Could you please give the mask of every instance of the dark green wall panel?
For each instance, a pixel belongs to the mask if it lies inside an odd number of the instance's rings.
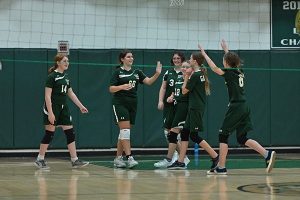
[[[163,122],[162,111],[157,110],[159,92],[162,82],[162,78],[168,67],[163,67],[162,72],[160,76],[154,84],[150,86],[145,86],[143,99],[144,101],[144,119],[143,123],[145,124],[144,129],[144,142],[143,147],[151,146],[156,147],[167,146],[167,145],[163,130]],[[144,64],[149,66],[144,68],[144,73],[149,77],[154,75],[156,69],[157,61],[160,61],[162,65],[169,66],[171,57],[173,52],[162,50],[145,50],[144,55]]]
[[[12,60],[13,60],[14,52],[12,49],[0,49],[0,61],[2,61],[2,68],[0,71],[0,148],[9,148],[14,146],[13,141],[14,143],[13,139],[14,135],[13,136],[14,127],[13,118],[14,110],[13,104],[14,106],[14,89],[13,91],[14,85],[14,62],[8,61],[3,61],[3,59]]]
[[[271,144],[276,146],[279,145],[300,145],[299,131],[300,129],[300,85],[300,72],[288,71],[271,71],[271,85],[270,89],[271,95],[271,99],[270,103],[271,107],[271,131],[272,135],[271,140]],[[274,51],[271,55],[271,64],[272,69],[280,69],[284,68],[293,69],[300,69],[299,61],[300,55],[300,51]]]
[[[79,119],[79,124],[78,133],[79,137],[77,142],[79,147],[83,147],[104,148],[111,147],[111,103],[110,96],[108,89],[111,71],[110,67],[101,65],[97,66],[87,63],[96,63],[101,64],[106,63],[110,63],[110,50],[79,50],[79,61],[87,64],[80,64],[79,69],[79,87],[78,96],[84,105],[88,108],[89,112],[88,114],[80,114]]]
[[[284,146],[293,145],[300,146],[298,134],[300,118],[300,98],[299,51],[279,51],[237,51],[243,60],[246,74],[246,91],[248,104],[251,108],[254,131],[249,132],[249,137],[255,139],[265,146]],[[52,65],[56,50],[52,49],[0,49],[0,59],[12,59],[16,62],[3,62],[3,68],[0,72],[0,107],[1,111],[0,120],[0,148],[37,148],[44,133],[42,109],[44,101],[44,87],[48,68]],[[119,131],[118,127],[114,124],[112,111],[111,96],[108,90],[110,78],[114,68],[111,63],[118,65],[118,56],[121,50],[71,50],[70,58],[70,66],[68,71],[74,92],[89,110],[89,114],[82,115],[74,104],[69,100],[75,130],[78,148],[106,148],[115,147]],[[138,89],[138,107],[136,123],[131,132],[132,147],[166,147],[166,142],[163,134],[162,121],[162,112],[157,110],[158,95],[162,80],[162,75],[167,70],[165,66],[162,73],[157,82],[150,86],[140,85]],[[227,108],[228,100],[227,90],[223,78],[208,70],[211,87],[211,94],[208,98],[204,121],[205,131],[199,134],[213,146],[218,146],[218,131],[222,123]],[[160,60],[164,66],[169,65],[173,50],[133,50],[135,68],[140,68],[149,77],[155,73],[156,60]],[[50,148],[66,148],[65,136],[61,130],[57,130],[56,135]],[[208,53],[218,66],[222,67],[223,51],[208,51]],[[231,136],[229,143],[231,147],[238,146],[235,136]],[[192,51],[184,51],[187,60]],[[299,69],[297,71],[283,71],[287,68]]]
[[[21,62],[17,61],[15,64],[15,70],[14,83],[15,87],[14,104],[14,144],[16,148],[28,148],[39,147],[40,140],[43,134],[43,120],[42,109],[44,97],[44,87],[46,75],[46,63],[32,62]],[[43,49],[15,49],[15,60],[22,60],[47,61],[47,50]]]
[[[269,145],[271,137],[270,126],[270,73],[269,69],[270,67],[269,63],[270,59],[270,55],[269,51],[240,51],[240,56],[244,62],[245,74],[245,86],[247,102],[250,107],[251,111],[251,118],[253,125],[254,130],[248,133],[248,137],[257,140],[260,144],[265,145]]]
[[[207,140],[210,145],[215,146],[219,146],[218,138],[219,130],[221,126],[227,109],[228,101],[227,88],[224,81],[224,78],[216,74],[209,69],[208,70],[208,74],[210,82],[211,88],[211,94],[208,98],[207,106],[206,110],[207,116],[207,120],[208,124],[205,128],[207,135]],[[222,60],[224,53],[221,51],[208,51],[208,54],[218,67],[223,67]],[[234,137],[230,137],[230,144],[236,144]],[[206,67],[208,65],[205,63]]]

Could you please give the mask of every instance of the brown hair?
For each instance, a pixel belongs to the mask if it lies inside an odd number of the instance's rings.
[[[197,62],[200,67],[200,69],[203,73],[205,78],[205,89],[206,95],[210,95],[210,82],[208,78],[208,75],[207,70],[203,65],[205,59],[203,55],[197,52],[193,52],[195,53],[192,53],[192,58]]]
[[[185,60],[185,57],[183,53],[179,51],[177,51],[173,53],[172,57],[170,63],[171,61],[171,66],[174,66],[173,58],[176,53],[181,59],[182,64]]]
[[[124,59],[128,53],[133,53],[129,50],[126,49],[122,51],[119,55],[119,61],[120,65],[118,66],[116,66],[116,68],[120,68],[120,67],[123,63],[121,59]]]
[[[48,73],[50,73],[57,69],[58,65],[57,62],[60,62],[64,57],[68,57],[66,55],[62,54],[57,54],[54,58],[54,62],[55,62],[54,66],[53,66],[48,69]]]
[[[226,54],[225,52],[224,59],[225,61],[230,67],[235,68],[240,68],[242,64],[242,62],[238,55],[236,53],[232,52],[227,52]]]

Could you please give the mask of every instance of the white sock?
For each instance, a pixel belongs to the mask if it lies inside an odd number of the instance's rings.
[[[268,156],[269,152],[267,149],[265,154],[264,155],[265,160]]]
[[[46,156],[42,155],[39,154],[37,157],[37,160],[44,160],[44,157]]]
[[[77,158],[79,157],[75,157],[70,159],[72,160],[70,161],[74,162],[79,159]]]

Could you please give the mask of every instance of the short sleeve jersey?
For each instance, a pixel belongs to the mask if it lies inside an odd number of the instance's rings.
[[[246,101],[244,87],[244,79],[245,77],[243,73],[238,70],[232,70],[234,69],[229,70],[225,69],[224,72],[223,76],[225,79],[225,83],[228,89],[229,102],[242,102]]]
[[[205,77],[202,71],[198,70],[200,71],[195,71],[191,76],[188,81],[186,87],[189,91],[189,108],[195,109],[199,109],[203,110],[205,107],[206,102],[205,83]]]
[[[122,67],[115,69],[110,81],[110,86],[117,86],[125,84],[131,84],[132,88],[133,89],[127,90],[121,90],[115,93],[114,92],[114,97],[117,98],[125,96],[126,97],[132,97],[136,98],[137,97],[137,93],[138,83],[143,84],[143,80],[147,77],[146,76],[141,70],[137,69],[131,69],[128,71],[126,70]]]
[[[172,93],[173,91],[174,93],[174,88],[177,77],[177,72],[173,69],[175,68],[168,70],[167,70],[163,77],[163,81],[166,81],[166,90],[164,98],[164,104],[168,105],[167,101],[167,99]]]
[[[181,71],[177,73],[177,75],[174,88],[174,97],[177,102],[188,102],[188,93],[184,95],[182,93],[182,86],[184,82],[184,79],[183,74]]]
[[[48,75],[46,82],[45,87],[52,88],[51,98],[52,104],[61,105],[62,105],[66,104],[67,98],[67,93],[69,88],[71,88],[70,80],[69,79],[67,74],[58,72],[55,70]]]

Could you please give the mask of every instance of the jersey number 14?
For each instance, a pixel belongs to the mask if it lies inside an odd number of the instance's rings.
[[[67,93],[67,85],[62,85],[61,92],[62,93]]]

